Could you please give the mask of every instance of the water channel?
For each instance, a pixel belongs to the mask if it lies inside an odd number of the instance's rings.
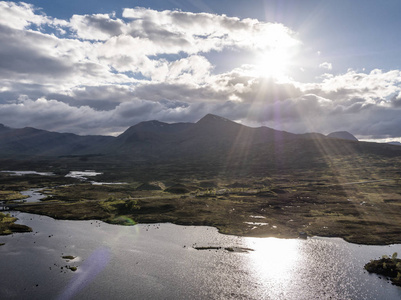
[[[33,233],[21,233],[0,237],[0,258],[0,299],[401,299],[401,288],[392,285],[386,279],[364,272],[363,265],[370,260],[396,252],[401,253],[401,245],[381,246],[364,246],[352,244],[336,238],[308,238],[308,240],[240,237],[219,234],[215,228],[207,227],[180,226],[171,224],[142,224],[128,227],[108,224],[98,221],[62,221],[43,216],[13,212],[19,219],[19,223],[28,225],[33,229]],[[254,251],[226,251],[224,247],[250,248]],[[197,250],[193,247],[223,247],[215,250]],[[72,260],[61,257],[70,254],[76,258]],[[75,272],[66,267],[78,267]]]

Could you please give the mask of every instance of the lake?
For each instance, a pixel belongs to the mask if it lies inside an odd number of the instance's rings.
[[[386,280],[364,271],[363,267],[369,260],[396,252],[401,253],[401,245],[381,246],[364,246],[347,243],[339,238],[308,238],[308,240],[240,237],[219,234],[215,228],[207,227],[181,226],[170,224],[143,224],[128,227],[108,224],[98,221],[62,221],[43,216],[13,212],[19,219],[19,223],[31,226],[34,232],[0,236],[0,243],[5,243],[0,249],[0,299],[401,299],[401,288],[392,285]],[[197,250],[193,247],[211,247],[253,248],[250,252],[231,252],[224,249],[210,250]],[[77,271],[73,272],[65,266],[77,266]],[[61,256],[71,255],[77,258],[70,260]]]

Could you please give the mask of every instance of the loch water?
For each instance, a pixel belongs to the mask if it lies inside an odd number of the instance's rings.
[[[180,226],[172,224],[141,224],[133,226],[110,225],[99,221],[69,221],[55,220],[49,217],[23,213],[10,212],[19,218],[18,223],[28,225],[33,229],[33,233],[20,233],[0,237],[0,243],[5,243],[0,249],[0,299],[401,299],[401,288],[394,286],[384,278],[365,272],[362,266],[370,260],[396,252],[401,253],[401,245],[381,246],[366,246],[347,243],[341,239],[316,237],[305,240],[294,239],[258,238],[239,237],[220,234],[215,228],[209,227]],[[220,249],[196,250],[195,247],[223,247]],[[248,251],[228,251],[223,248],[252,249]],[[76,257],[73,261],[62,257],[69,255]],[[75,272],[67,267],[78,267]]]

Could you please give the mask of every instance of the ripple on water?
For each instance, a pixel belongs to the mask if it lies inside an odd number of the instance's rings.
[[[62,221],[42,216],[19,213],[20,222],[33,228],[33,233],[16,234],[0,238],[6,244],[0,248],[0,269],[9,271],[0,273],[0,282],[7,283],[8,291],[0,290],[0,298],[6,298],[14,292],[14,298],[55,298],[60,295],[76,295],[82,298],[95,298],[97,294],[105,298],[120,299],[134,298],[141,299],[294,299],[401,299],[401,289],[374,275],[367,274],[363,269],[365,263],[382,255],[401,251],[401,245],[383,246],[363,246],[347,243],[341,239],[313,238],[307,240],[239,237],[219,234],[215,228],[207,227],[181,226],[170,224],[141,224],[129,227],[112,225],[97,221]],[[69,262],[78,267],[76,273],[59,268],[68,263],[60,257],[72,254],[81,260]],[[249,248],[255,250],[247,252],[223,251],[210,246]],[[193,247],[211,247],[206,251],[198,251]]]

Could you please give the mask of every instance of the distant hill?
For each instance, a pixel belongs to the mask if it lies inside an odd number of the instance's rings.
[[[163,161],[172,165],[179,164],[195,164],[199,167],[206,167],[216,165],[241,171],[251,168],[260,170],[264,172],[270,168],[281,169],[299,167],[309,167],[314,164],[326,164],[326,155],[340,155],[371,154],[385,156],[401,156],[401,147],[387,144],[360,142],[348,132],[332,133],[326,137],[320,133],[298,134],[275,130],[267,127],[252,128],[212,114],[208,114],[196,123],[179,123],[169,124],[154,120],[139,123],[129,128],[118,137],[102,136],[83,136],[67,133],[60,133],[30,128],[14,129],[4,126],[0,126],[0,156],[9,158],[44,156],[54,157],[63,156],[102,155],[102,159],[96,162],[101,164],[105,161],[129,165],[129,162],[157,162]]]
[[[332,138],[348,140],[354,141],[358,141],[358,140],[355,136],[350,133],[346,131],[337,131],[339,132],[334,132],[327,135],[327,137]]]
[[[27,127],[19,129],[14,129],[6,127],[4,125],[0,127],[0,154],[4,156],[32,155],[37,156],[54,156],[91,153],[97,153],[99,146],[109,143],[115,137],[103,136],[81,136],[69,133],[61,133],[53,132]]]

